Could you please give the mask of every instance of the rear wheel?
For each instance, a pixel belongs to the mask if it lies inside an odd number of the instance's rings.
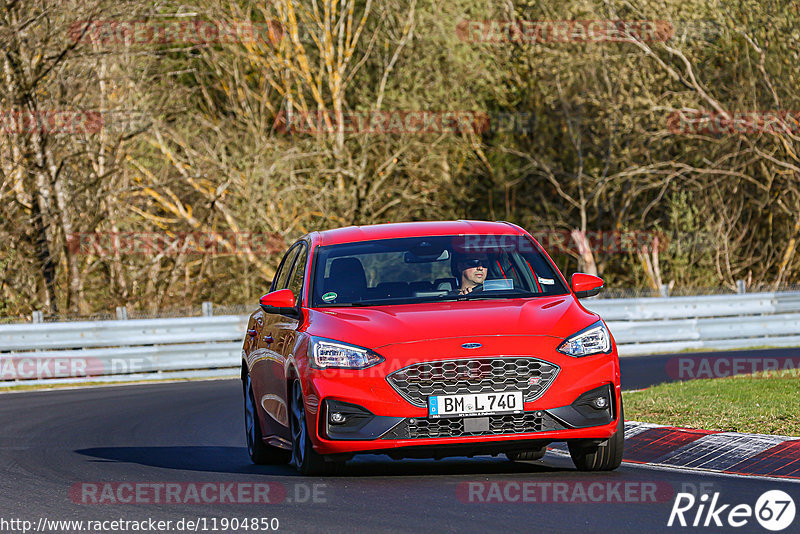
[[[292,446],[291,463],[302,475],[319,475],[332,473],[342,466],[343,462],[326,461],[325,457],[314,451],[308,432],[302,389],[299,381],[295,380],[292,384],[291,391],[290,421],[291,429]]]
[[[281,449],[264,444],[262,431],[260,425],[251,380],[248,373],[243,382],[244,404],[245,427],[247,442],[248,452],[253,463],[260,465],[267,465],[284,464],[288,462],[290,457],[289,451]]]
[[[624,417],[621,403],[620,408],[617,428],[614,434],[606,441],[599,444],[576,441],[568,443],[570,455],[577,469],[581,471],[610,471],[619,467],[622,461],[624,446]]]

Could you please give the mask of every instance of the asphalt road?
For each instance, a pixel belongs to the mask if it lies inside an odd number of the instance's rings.
[[[172,529],[182,519],[205,521],[206,531],[211,533],[214,519],[219,533],[222,519],[277,518],[280,532],[604,532],[667,532],[667,523],[677,492],[720,494],[719,503],[754,505],[757,496],[770,489],[783,489],[800,504],[800,484],[787,481],[741,478],[683,471],[668,471],[626,464],[613,473],[588,475],[575,471],[570,460],[550,452],[542,461],[520,464],[493,457],[393,461],[384,456],[358,456],[341,476],[305,479],[287,467],[252,466],[245,449],[239,383],[235,380],[141,385],[4,394],[0,396],[0,532],[22,532],[15,520],[27,520],[37,527],[40,520],[84,520],[173,521]],[[177,484],[170,500],[182,503],[166,502],[166,484]],[[745,531],[765,531],[752,518]],[[248,503],[257,494],[270,503]],[[191,491],[211,487],[205,498]],[[60,530],[52,527],[43,532],[76,532],[75,528]],[[691,526],[696,506],[685,514]],[[743,529],[709,528],[716,532]],[[689,526],[679,531],[704,530]],[[123,532],[119,526],[106,532]]]

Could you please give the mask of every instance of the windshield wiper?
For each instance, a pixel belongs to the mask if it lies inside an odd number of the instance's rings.
[[[369,300],[363,301],[355,301],[350,304],[355,307],[371,306],[387,304],[403,304],[420,302],[420,301],[411,297],[396,297],[398,298],[376,299]]]
[[[358,301],[348,303],[334,304],[330,307],[364,307],[380,305],[429,303],[440,302],[450,302],[472,300],[489,300],[503,298],[522,298],[540,295],[538,293],[516,290],[491,290],[489,291],[481,291],[460,295],[447,294],[439,296],[415,297],[399,297]]]
[[[496,298],[514,298],[519,297],[523,298],[537,295],[538,293],[527,291],[523,292],[518,290],[492,290],[488,291],[484,290],[484,291],[473,292],[462,295],[457,295],[453,296],[454,300],[462,301],[471,300],[486,300]]]

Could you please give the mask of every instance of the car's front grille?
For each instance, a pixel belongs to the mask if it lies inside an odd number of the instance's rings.
[[[560,369],[557,365],[539,359],[527,357],[497,357],[492,358],[452,360],[416,363],[389,374],[386,379],[396,391],[412,404],[419,407],[425,407],[429,396],[441,395],[514,391],[522,391],[524,401],[529,402],[541,396],[552,383]]]
[[[567,428],[545,412],[538,411],[520,414],[488,416],[488,430],[474,431],[465,431],[464,418],[443,418],[439,419],[411,418],[404,419],[383,436],[382,439],[405,439],[480,436],[539,432],[566,429]]]

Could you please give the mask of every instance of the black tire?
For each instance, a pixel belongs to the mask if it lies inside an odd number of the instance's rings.
[[[526,461],[533,461],[541,459],[546,453],[547,446],[543,446],[537,449],[533,449],[522,451],[507,452],[505,454],[509,461],[515,462]]]
[[[611,471],[621,466],[624,448],[624,416],[621,403],[617,428],[614,434],[606,441],[599,444],[588,444],[580,441],[568,443],[570,455],[577,469],[581,471]]]
[[[303,399],[302,389],[299,381],[295,380],[291,385],[290,409],[289,407],[292,446],[291,463],[302,475],[308,476],[332,474],[340,469],[345,463],[338,461],[326,461],[325,457],[314,451],[309,435]]]
[[[250,457],[253,463],[259,465],[276,465],[285,464],[290,460],[290,455],[289,451],[266,445],[263,441],[263,436],[258,416],[251,380],[249,374],[246,374],[243,383],[245,422],[245,428],[248,451]]]

